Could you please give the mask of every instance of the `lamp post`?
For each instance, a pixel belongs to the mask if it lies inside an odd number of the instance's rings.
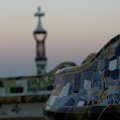
[[[44,16],[44,13],[41,13],[41,11],[40,7],[38,7],[38,11],[39,12],[35,13],[35,17],[38,17],[38,23],[37,27],[33,33],[33,35],[36,41],[36,56],[35,60],[37,69],[37,75],[42,75],[46,73],[46,69],[45,69],[47,62],[46,54],[45,47],[45,40],[47,36],[47,32],[43,27],[41,21],[41,17]]]

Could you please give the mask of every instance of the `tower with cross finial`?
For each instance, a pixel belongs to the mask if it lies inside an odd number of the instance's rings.
[[[33,35],[36,41],[36,56],[35,61],[37,69],[37,75],[44,75],[46,72],[46,68],[47,60],[45,48],[45,41],[47,36],[47,32],[43,27],[41,21],[41,17],[45,16],[44,15],[44,13],[42,13],[40,7],[38,7],[38,11],[39,12],[35,13],[35,17],[38,17],[38,24],[36,28],[33,33]]]

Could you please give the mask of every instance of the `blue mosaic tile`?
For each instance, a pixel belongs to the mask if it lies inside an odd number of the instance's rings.
[[[114,56],[109,60],[111,61],[117,59],[117,58],[118,57]]]
[[[115,80],[119,79],[119,71],[120,70],[116,69],[112,71],[111,72],[111,77],[114,81]]]
[[[101,81],[92,81],[91,86],[91,88],[97,87],[96,88],[102,89],[102,85]]]
[[[118,47],[116,49],[115,54],[116,56],[120,56],[120,45],[118,45]]]
[[[94,74],[94,80],[96,81],[100,80],[100,76],[98,71],[97,70]]]
[[[109,65],[109,60],[105,59],[104,60],[104,69],[108,69]]]
[[[111,72],[109,70],[105,70],[104,73],[104,77],[110,77]]]
[[[66,106],[73,106],[75,102],[74,98],[72,96],[65,105]]]
[[[117,62],[118,66],[116,66],[120,68],[120,57],[117,57]]]
[[[74,91],[74,85],[71,84],[69,88],[68,95],[72,94]]]

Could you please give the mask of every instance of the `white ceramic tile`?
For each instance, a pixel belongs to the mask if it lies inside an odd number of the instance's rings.
[[[84,105],[84,101],[79,101],[77,105],[78,106],[83,106]]]
[[[117,59],[110,61],[109,64],[109,70],[111,70],[111,71],[116,69],[117,63]]]
[[[59,98],[65,96],[69,95],[68,94],[69,89],[70,85],[70,83],[67,83],[62,89],[59,95]]]
[[[91,81],[85,80],[84,79],[84,83],[83,88],[86,89],[91,89]]]

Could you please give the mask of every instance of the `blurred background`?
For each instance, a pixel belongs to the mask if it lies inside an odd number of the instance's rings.
[[[33,31],[35,30],[37,23],[37,18],[34,17],[34,14],[37,10],[37,6],[41,6],[42,11],[46,14],[42,19],[42,23],[44,27],[48,32],[48,35],[46,41],[46,52],[48,60],[47,71],[49,71],[57,65],[62,62],[67,61],[71,61],[77,63],[78,65],[92,52],[97,52],[113,37],[120,33],[120,17],[119,13],[120,5],[120,0],[91,0],[93,1],[87,0],[29,0],[14,0],[10,1],[6,0],[0,0],[0,77],[17,76],[32,75],[36,75],[36,68],[34,60],[36,56],[35,49],[36,51],[36,45],[35,41],[33,37]]]

